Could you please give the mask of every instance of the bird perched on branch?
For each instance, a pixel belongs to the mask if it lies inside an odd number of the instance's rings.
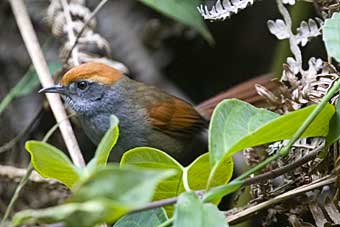
[[[199,150],[191,150],[199,140],[200,134],[203,131],[207,124],[206,120],[198,113],[192,105],[178,98],[164,92],[156,88],[133,80],[124,75],[119,71],[111,67],[104,64],[91,62],[73,68],[65,74],[58,85],[43,89],[39,92],[48,93],[58,93],[62,95],[66,103],[79,115],[80,121],[85,132],[94,143],[98,144],[103,135],[109,127],[109,117],[113,114],[118,117],[119,121],[120,135],[117,143],[112,152],[116,160],[119,159],[124,152],[132,148],[142,146],[148,146],[160,149],[168,153],[178,159],[193,159],[200,153],[204,152],[204,146]]]

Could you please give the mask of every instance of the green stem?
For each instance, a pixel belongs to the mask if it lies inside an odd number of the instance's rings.
[[[229,183],[225,185],[220,186],[213,188],[206,193],[203,198],[203,201],[208,202],[226,195],[231,193],[241,187],[244,182],[246,178],[267,166],[271,162],[287,155],[295,142],[301,137],[305,130],[306,130],[316,117],[327,104],[330,99],[336,94],[340,88],[340,80],[338,80],[323,98],[321,101],[303,123],[301,126],[295,133],[289,141],[287,145],[281,149],[278,153],[268,158],[254,167],[250,169]]]
[[[6,210],[3,218],[0,224],[0,226],[4,225],[4,224],[8,218],[13,208],[13,207],[19,196],[21,191],[28,181],[34,169],[32,163],[33,162],[30,162],[26,173],[22,178],[19,183],[19,184],[16,189]],[[56,131],[58,127],[61,122],[58,122],[47,132],[42,141],[43,142],[47,142],[51,135]],[[69,115],[67,118],[68,118],[74,115]]]
[[[31,163],[30,163],[27,169],[27,171],[24,177],[20,180],[19,184],[16,189],[14,195],[13,195],[9,204],[6,210],[3,218],[0,224],[0,226],[3,226],[6,221],[7,220],[9,215],[12,210],[15,203],[19,196],[21,191],[28,181],[29,178],[33,170],[33,167]]]
[[[170,218],[161,224],[156,227],[166,227],[170,225],[170,223],[171,225],[174,220],[174,217],[172,217]]]

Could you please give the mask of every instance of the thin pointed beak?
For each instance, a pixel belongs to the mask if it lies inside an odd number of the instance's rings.
[[[66,90],[64,86],[60,85],[55,85],[50,87],[49,87],[41,89],[40,91],[39,89],[39,93],[53,93],[66,94]]]

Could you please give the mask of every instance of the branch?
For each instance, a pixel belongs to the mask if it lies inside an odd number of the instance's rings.
[[[311,183],[307,185],[304,185],[292,190],[275,197],[274,198],[264,202],[248,208],[239,212],[235,214],[230,215],[226,214],[226,218],[228,223],[230,224],[234,224],[251,215],[258,211],[266,208],[283,201],[288,199],[299,194],[318,188],[327,185],[332,184],[336,182],[336,177],[332,177],[328,176],[324,178]]]
[[[27,133],[31,130],[32,130],[32,127],[37,121],[41,116],[41,114],[43,109],[41,106],[33,118],[28,124],[19,134],[9,141],[4,144],[0,146],[0,154],[5,152],[11,149],[17,143],[18,143],[21,138]]]
[[[309,161],[313,160],[323,148],[323,146],[320,146],[298,160],[292,163],[281,168],[276,169],[266,173],[261,174],[251,178],[246,179],[243,183],[243,186],[258,183],[264,180],[271,179],[284,174],[290,171],[291,171]],[[143,207],[134,210],[130,213],[133,213],[147,210],[174,204],[177,202],[177,197],[173,197],[167,199],[155,201],[152,202]],[[195,191],[196,194],[201,197],[205,193],[204,189],[199,191]]]
[[[18,180],[22,178],[26,175],[27,171],[27,169],[19,168],[11,166],[1,165],[0,166],[0,179],[7,179],[10,181],[14,182],[18,182]],[[29,181],[34,183],[38,183],[55,184],[61,185],[60,183],[54,180],[44,178],[34,171],[33,171],[31,175],[29,177]]]
[[[60,0],[63,8],[64,16],[69,26],[66,26],[67,30],[67,34],[69,39],[71,43],[76,43],[76,38],[73,29],[72,24],[72,20],[70,11],[69,6],[66,0]],[[79,55],[78,49],[79,48],[75,46],[73,49],[75,50],[73,51],[71,51],[71,53],[74,65],[79,65],[79,60],[78,53]]]
[[[77,45],[79,39],[85,30],[88,26],[91,21],[100,10],[105,5],[108,0],[101,0],[101,1],[94,10],[84,24],[81,29],[78,33],[70,49],[67,54],[65,59],[64,60],[64,64],[68,64],[67,63],[70,57],[71,56],[74,49]]]
[[[324,147],[325,146],[319,146],[313,150],[308,153],[308,154],[294,162],[285,166],[267,172],[247,179],[244,181],[243,185],[250,185],[256,183],[258,183],[265,180],[274,178],[284,174],[295,169],[296,168],[314,159],[318,154]]]
[[[20,31],[25,43],[26,47],[31,58],[34,66],[36,70],[40,81],[43,87],[48,87],[53,85],[53,81],[50,74],[46,61],[44,57],[34,30],[25,6],[24,2],[21,0],[9,0],[16,20]],[[76,166],[81,167],[85,166],[85,163],[81,153],[69,120],[65,120],[67,117],[62,103],[59,95],[55,94],[46,94],[49,103],[57,122],[63,121],[60,125],[60,130],[68,150],[73,161]]]

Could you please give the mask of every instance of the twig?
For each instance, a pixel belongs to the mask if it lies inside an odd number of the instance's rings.
[[[12,166],[0,165],[0,178],[3,179],[9,179],[9,180],[14,182],[18,182],[18,179],[20,179],[24,177],[27,173],[27,169],[14,167]],[[37,173],[34,170],[31,175],[29,177],[29,181],[34,183],[38,183],[55,184],[61,185],[61,183],[51,179],[47,179],[42,177]]]
[[[284,174],[295,169],[295,168],[300,166],[305,163],[315,158],[319,152],[324,148],[322,147],[318,147],[303,157],[296,161],[281,168],[276,169],[266,173],[261,174],[251,178],[246,179],[243,183],[244,186],[253,184],[258,183],[264,180],[271,179]],[[177,202],[177,197],[173,197],[167,199],[155,201],[150,203],[143,207],[133,210],[131,213],[139,212],[147,210],[174,204]],[[198,196],[202,196],[204,193],[203,189],[199,191],[195,191],[195,192]]]
[[[172,217],[168,219],[164,222],[157,226],[158,227],[166,227],[171,225],[174,220],[174,217]]]
[[[265,173],[249,178],[244,181],[243,185],[249,185],[263,181],[269,179],[271,179],[284,174],[295,169],[295,168],[299,167],[305,163],[310,161],[313,160],[324,147],[322,146],[321,146],[309,152],[308,154],[294,162],[280,168],[275,169]]]
[[[38,120],[42,112],[43,108],[41,107],[40,109],[28,125],[16,136],[12,139],[6,143],[4,145],[0,146],[0,154],[12,148],[26,133],[32,129],[32,125]]]
[[[12,210],[15,203],[18,198],[21,191],[29,179],[30,176],[33,170],[33,167],[31,163],[30,163],[27,169],[27,173],[25,175],[21,180],[15,191],[13,196],[12,197],[10,202],[6,210],[2,220],[0,224],[1,227],[4,223],[5,223],[8,218],[9,215]]]
[[[257,165],[252,168],[248,170],[232,181],[227,184],[215,187],[210,190],[205,194],[204,201],[211,201],[216,198],[218,198],[234,191],[230,190],[231,184],[238,184],[242,185],[246,179],[248,177],[252,174],[257,172],[265,167],[273,161],[286,156],[290,151],[294,143],[302,136],[304,132],[328,103],[329,100],[337,93],[340,88],[340,80],[338,80],[328,91],[316,107],[308,116],[304,122],[294,134],[288,142],[287,145],[282,148],[274,155],[266,159]]]
[[[68,25],[67,28],[67,32],[69,39],[71,43],[74,43],[76,38],[72,27],[72,20],[70,12],[69,6],[66,0],[60,0],[61,4],[63,8],[64,15]],[[75,46],[74,51],[71,52],[73,60],[74,65],[79,65],[78,48],[76,47]]]
[[[11,199],[10,203],[7,208],[4,216],[2,222],[1,220],[0,226],[6,221],[10,213],[11,212],[16,201],[17,200],[20,193],[23,188],[28,181],[32,173],[33,169],[33,166],[31,161],[30,163],[27,170],[25,174],[22,178],[19,184],[16,189],[14,194]],[[50,137],[57,129],[60,124],[64,121],[68,120],[68,117],[66,117],[66,118],[56,124],[47,132],[42,141],[44,142],[48,142],[47,141]]]
[[[172,205],[176,203],[178,198],[179,197],[173,197],[171,198],[165,199],[152,202],[148,203],[146,206],[136,209],[130,212],[133,213],[141,212],[143,211],[157,208],[169,205]]]
[[[42,52],[36,35],[31,22],[24,3],[22,0],[10,0],[10,2],[14,15],[28,51],[38,75],[40,81],[43,87],[53,86],[53,82],[47,64],[45,60]],[[64,120],[62,124],[60,124],[60,130],[62,135],[71,157],[73,161],[76,166],[81,167],[85,166],[85,163],[81,153],[77,142],[70,123],[68,120]],[[48,101],[53,112],[57,122],[61,121],[67,118],[66,115],[65,110],[58,94],[46,94]]]
[[[305,185],[282,194],[269,200],[246,209],[239,212],[235,214],[230,215],[226,215],[227,222],[230,224],[234,224],[247,217],[262,209],[264,209],[278,203],[288,199],[298,194],[306,192],[326,185],[332,184],[336,182],[336,177],[329,178],[329,175],[327,178],[321,181],[313,182],[311,184]]]
[[[64,64],[66,64],[71,56],[72,53],[74,48],[75,48],[79,39],[85,30],[88,26],[91,21],[95,16],[101,9],[106,3],[109,0],[101,0],[101,1],[90,15],[88,19],[86,21],[81,29],[78,33],[72,45],[72,46],[68,52],[64,61]]]

